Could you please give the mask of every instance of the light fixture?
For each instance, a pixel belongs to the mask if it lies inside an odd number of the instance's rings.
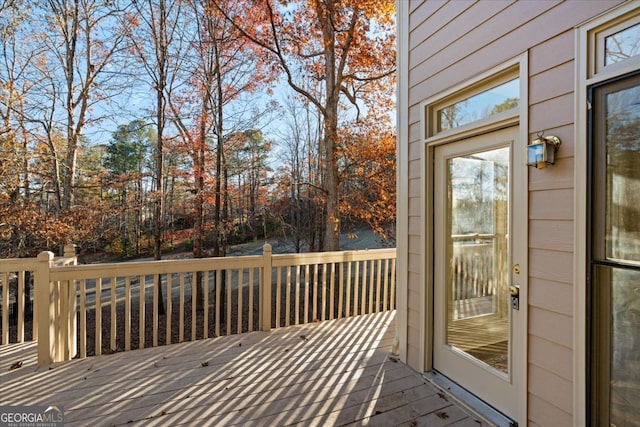
[[[555,164],[556,152],[558,147],[561,143],[560,139],[555,136],[543,136],[543,132],[539,132],[535,140],[528,145],[527,150],[527,165],[541,169],[545,168],[546,166]]]

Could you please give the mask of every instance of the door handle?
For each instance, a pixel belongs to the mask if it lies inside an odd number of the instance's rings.
[[[510,288],[511,308],[515,310],[519,310],[520,289],[519,285],[511,285]]]

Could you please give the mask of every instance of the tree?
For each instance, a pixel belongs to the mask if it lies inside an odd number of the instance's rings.
[[[242,127],[247,108],[233,108],[233,104],[238,102],[244,94],[254,92],[262,83],[260,68],[255,62],[251,47],[247,41],[240,38],[235,30],[215,8],[208,7],[206,2],[193,1],[189,3],[191,40],[190,49],[180,70],[182,86],[167,99],[173,120],[180,137],[175,146],[191,158],[193,183],[190,188],[193,195],[194,229],[193,238],[193,253],[196,258],[203,257],[206,237],[206,207],[213,205],[213,256],[225,256],[228,231],[228,172],[226,167],[225,148],[227,135]],[[202,291],[198,285],[198,308],[202,303]],[[197,279],[199,285],[202,279],[199,275]]]
[[[0,189],[10,196],[11,202],[16,203],[20,195],[28,200],[30,195],[28,119],[25,110],[26,95],[33,86],[28,77],[27,73],[35,53],[22,43],[21,39],[28,36],[20,33],[20,26],[27,18],[26,12],[12,2],[7,1],[0,3],[0,60],[0,157]]]
[[[123,255],[129,255],[130,243],[133,239],[136,254],[140,253],[140,246],[142,215],[142,203],[145,172],[146,156],[152,144],[152,137],[144,122],[140,120],[135,120],[126,125],[121,125],[114,134],[111,141],[106,147],[105,165],[110,174],[111,186],[120,190],[122,250]],[[134,210],[133,221],[129,219],[128,211],[131,211],[132,206]],[[129,232],[127,226],[131,221],[133,225],[133,233]]]
[[[342,137],[350,143],[344,143],[341,152],[341,180],[343,184],[340,212],[346,217],[368,224],[375,233],[386,239],[395,239],[396,185],[396,135],[390,123],[380,118],[369,118],[367,126],[362,126]]]
[[[40,11],[39,17],[45,21],[44,31],[42,35],[47,52],[41,63],[40,69],[44,78],[48,81],[48,90],[41,96],[50,102],[41,113],[48,129],[56,128],[67,139],[62,158],[61,179],[58,191],[62,208],[67,209],[74,205],[77,158],[80,139],[87,125],[98,118],[90,117],[93,107],[114,95],[113,74],[109,73],[109,66],[124,47],[124,38],[116,18],[121,12],[116,2],[105,2],[97,0],[47,0]],[[55,113],[60,107],[62,114]],[[58,153],[53,153],[54,157],[59,158]]]
[[[491,116],[497,114],[501,112],[510,110],[519,106],[519,98],[515,98],[508,98],[499,104],[495,105],[491,110],[486,116]]]
[[[109,196],[111,191],[109,184],[109,173],[105,167],[106,144],[90,144],[85,142],[81,145],[78,155],[78,161],[76,185],[78,191],[76,197],[76,206],[70,209],[59,213],[60,217],[73,225],[74,230],[69,241],[74,243],[80,251],[96,251],[101,250],[117,238],[116,225],[117,214],[110,203]]]
[[[133,47],[132,51],[142,65],[149,80],[150,86],[155,95],[155,111],[156,141],[154,153],[154,191],[153,195],[154,211],[153,227],[154,241],[154,258],[159,261],[162,255],[163,235],[165,227],[165,166],[164,162],[166,149],[165,145],[168,107],[168,100],[172,95],[172,82],[176,77],[179,64],[184,58],[183,54],[185,47],[181,29],[186,23],[183,16],[183,1],[149,0],[132,0],[136,14],[126,20],[132,23],[127,35]],[[161,282],[159,278],[157,285],[159,295],[158,302],[158,311],[161,315],[165,314]]]
[[[257,239],[258,231],[259,204],[263,198],[260,189],[264,186],[267,179],[266,174],[270,170],[267,161],[271,148],[271,142],[265,141],[261,130],[252,129],[233,135],[234,155],[227,163],[231,164],[232,174],[237,177],[237,188],[239,193],[237,210],[239,218],[235,221],[242,227],[241,234],[253,236],[253,240]]]
[[[186,45],[181,37],[185,33],[181,32],[187,22],[184,18],[183,1],[149,0],[133,0],[133,4],[136,14],[127,20],[135,24],[127,33],[133,46],[133,51],[138,60],[142,65],[149,79],[149,83],[155,95],[155,121],[157,138],[154,157],[155,161],[154,188],[154,256],[158,261],[161,257],[165,217],[164,194],[164,183],[165,131],[167,124],[168,102],[172,95],[172,81],[175,81],[180,66],[180,62],[184,60],[184,52]]]
[[[213,255],[224,257],[231,233],[240,229],[239,236],[259,236],[260,221],[277,199],[288,216],[286,226],[294,226],[298,249],[322,250],[336,248],[341,217],[355,215],[342,208],[352,189],[364,184],[351,165],[358,160],[355,147],[365,147],[367,117],[373,113],[382,118],[392,108],[393,59],[392,0],[296,0],[290,3],[278,0],[44,0],[0,0],[0,196],[9,203],[43,211],[34,217],[44,225],[50,219],[68,222],[74,229],[64,235],[86,248],[122,242],[125,250],[138,253],[144,237],[153,235],[154,256],[159,259],[170,230],[193,226],[194,257],[204,256],[210,243]],[[267,136],[266,118],[275,110],[259,92],[279,83],[278,77],[283,75],[290,87],[285,97],[299,103],[290,108],[288,128],[282,139],[288,145],[281,183],[270,181],[267,156],[274,136]],[[137,151],[132,119],[140,116],[156,130],[144,139],[153,151],[153,163]],[[37,237],[15,237],[19,245],[31,245]],[[287,193],[266,195],[276,187]],[[144,116],[132,108],[148,112]],[[130,123],[114,130],[119,123]]]
[[[282,71],[290,87],[316,106],[323,118],[323,137],[320,143],[320,149],[326,210],[325,235],[325,245],[327,250],[337,250],[339,246],[340,223],[339,210],[338,133],[341,101],[347,100],[359,114],[361,103],[374,100],[367,95],[377,93],[371,88],[377,85],[391,85],[395,69],[394,35],[393,26],[394,0],[297,0],[284,4],[269,0],[254,3],[241,11],[231,10],[220,0],[211,0],[239,30],[243,36],[262,48],[275,69]],[[304,81],[312,78],[322,83],[323,91],[307,90]],[[249,26],[244,22],[248,15],[258,20],[258,25]]]
[[[16,0],[0,0],[0,12],[2,12],[10,8],[14,5],[15,1]]]
[[[291,240],[297,252],[301,251],[304,245],[311,251],[317,251],[322,249],[321,227],[323,216],[322,197],[318,157],[318,142],[321,137],[322,122],[314,106],[298,94],[286,100],[284,107],[285,112],[283,129],[283,133],[280,137],[280,149],[279,156],[283,162],[274,181],[279,183],[277,201],[273,207],[274,211],[281,216],[284,235]]]
[[[190,54],[181,71],[185,83],[177,94],[168,100],[173,115],[172,119],[179,132],[183,150],[192,158],[195,221],[194,234],[194,256],[202,257],[205,235],[204,228],[205,204],[213,205],[213,256],[223,256],[226,250],[229,220],[228,199],[228,178],[226,146],[230,136],[243,130],[252,122],[247,116],[252,115],[253,123],[260,113],[254,108],[246,108],[253,103],[243,101],[245,95],[253,93],[266,82],[260,63],[256,62],[253,47],[250,43],[240,37],[235,29],[218,11],[207,3],[193,1],[191,5],[191,13],[194,30]],[[229,7],[243,7],[242,3],[229,1]],[[213,191],[208,190],[207,181],[212,183]]]

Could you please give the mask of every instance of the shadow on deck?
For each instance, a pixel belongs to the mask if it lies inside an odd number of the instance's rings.
[[[65,425],[306,425],[326,425],[484,426],[488,425],[449,398],[446,394],[390,354],[395,332],[394,311],[318,323],[216,338],[65,362],[41,368],[35,365],[35,343],[15,344],[0,347],[0,400],[3,405],[59,405],[64,408]],[[9,371],[11,364],[21,360],[23,367]]]

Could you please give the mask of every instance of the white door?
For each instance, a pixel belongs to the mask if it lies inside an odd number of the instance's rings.
[[[519,419],[522,374],[521,317],[523,311],[513,307],[512,293],[525,292],[524,274],[520,274],[520,263],[526,262],[526,254],[514,254],[514,241],[526,240],[527,214],[515,209],[527,195],[513,190],[513,181],[519,182],[527,172],[525,164],[513,165],[513,155],[518,129],[514,127],[436,147],[434,162],[434,319],[433,368],[513,419]]]

